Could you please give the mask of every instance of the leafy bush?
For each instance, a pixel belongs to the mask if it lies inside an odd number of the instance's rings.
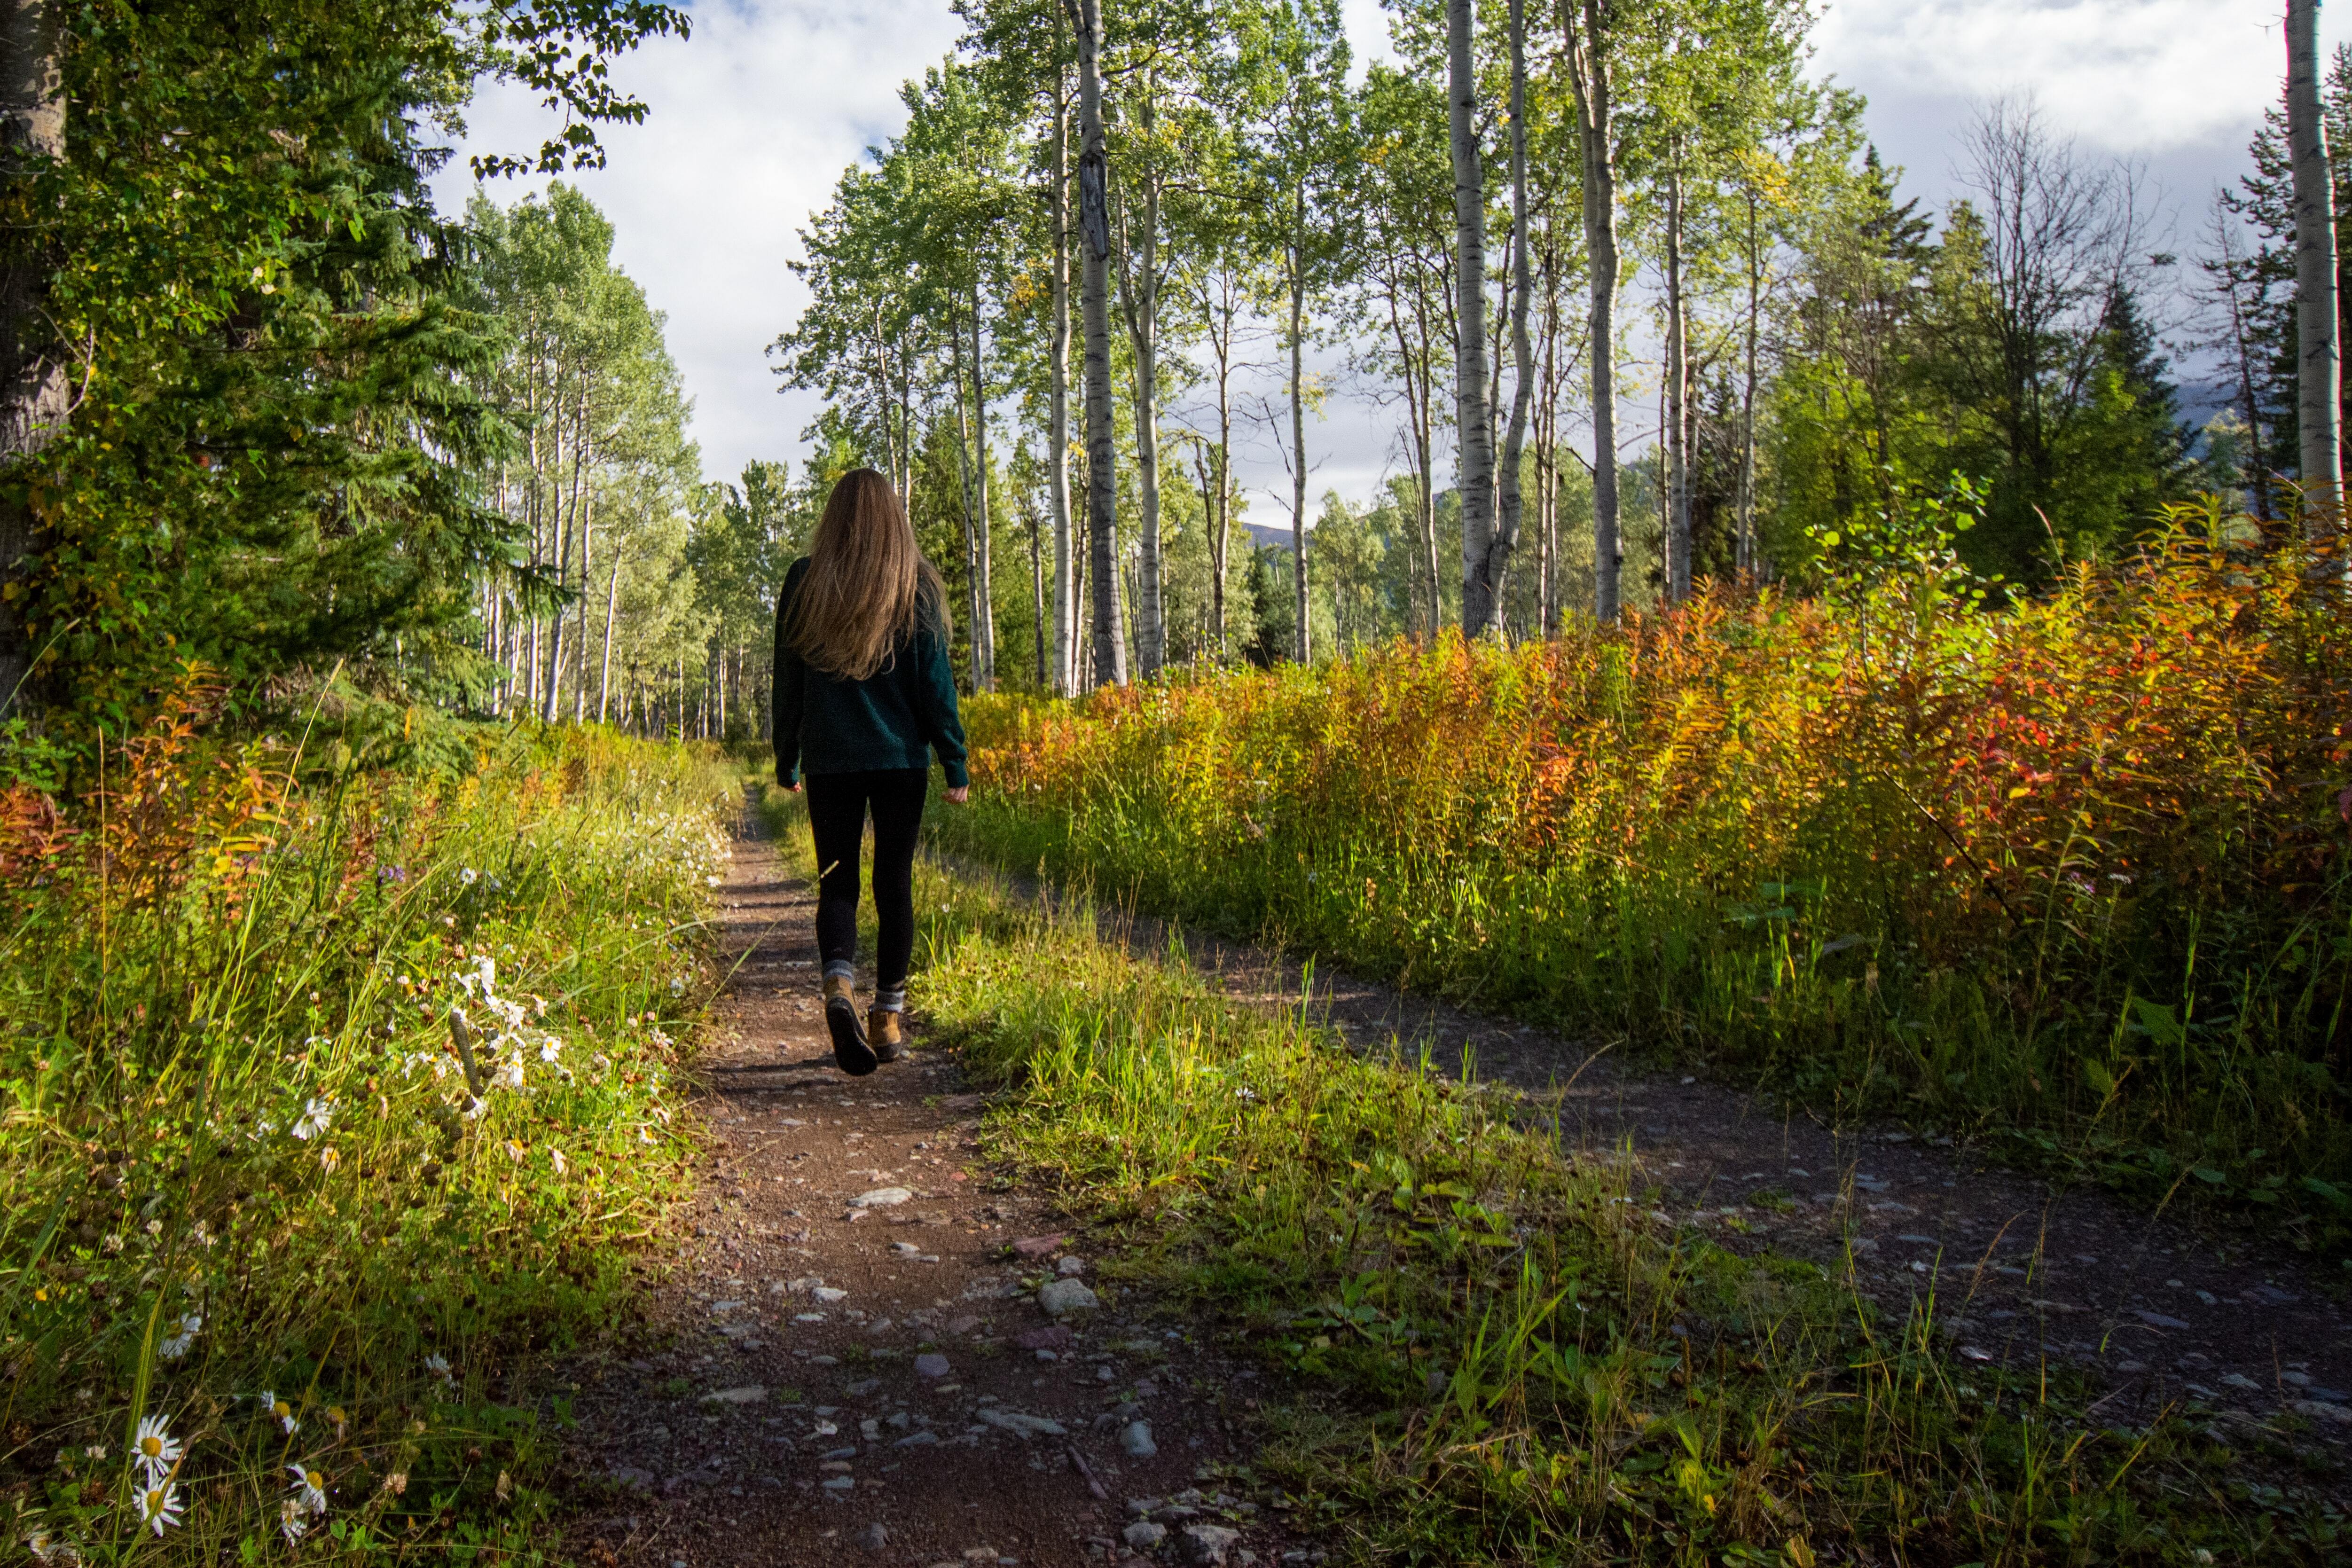
[[[934,831],[1006,864],[1074,876],[1229,932],[1270,934],[1486,1005],[1549,1016],[1573,1031],[1710,1057],[1851,1115],[1898,1112],[1973,1134],[1999,1129],[2027,1157],[2082,1158],[2112,1181],[2222,1194],[2281,1212],[2307,1241],[2341,1242],[2352,1173],[2343,1057],[2352,926],[2345,848],[2352,803],[2352,663],[2336,544],[2271,532],[2213,504],[2179,510],[2127,562],[2079,565],[2046,597],[1989,610],[1948,549],[1907,539],[1841,568],[1821,596],[1707,595],[1677,612],[1519,647],[1396,644],[1346,664],[1211,676],[1055,704],[992,698],[971,704],[976,805]]]

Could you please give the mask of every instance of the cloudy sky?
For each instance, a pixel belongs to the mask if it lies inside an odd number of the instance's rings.
[[[669,342],[695,403],[694,426],[708,478],[730,477],[752,457],[796,457],[814,404],[805,394],[779,395],[763,348],[793,323],[803,296],[789,268],[800,229],[848,163],[901,123],[898,85],[950,50],[960,29],[946,0],[701,0],[690,40],[653,43],[615,67],[615,77],[651,105],[647,123],[608,132],[609,167],[576,177],[617,225],[616,258],[667,316]],[[2284,74],[2283,0],[1845,0],[1827,7],[1816,31],[1816,71],[1868,95],[1869,127],[1888,159],[1906,168],[1906,190],[1937,201],[1950,187],[1953,136],[1986,96],[2030,89],[2052,123],[2092,149],[2142,161],[2189,227],[2217,183],[2235,178],[2245,143]],[[1342,389],[1307,436],[1316,487],[1363,496],[1391,461],[1390,416]],[[472,113],[472,146],[518,152],[539,143],[547,121],[526,95],[488,94]],[[1376,0],[1346,0],[1358,56],[1385,53],[1386,27]],[[1247,482],[1287,492],[1287,483],[1270,442],[1240,466]],[[436,184],[444,207],[459,207],[472,188],[460,160]],[[2352,37],[2352,5],[2322,9],[2324,47]],[[491,193],[504,203],[532,186],[503,181]]]

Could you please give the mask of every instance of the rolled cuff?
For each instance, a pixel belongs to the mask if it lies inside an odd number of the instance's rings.
[[[941,764],[948,788],[953,789],[967,788],[970,783],[968,771],[964,762],[942,760]]]

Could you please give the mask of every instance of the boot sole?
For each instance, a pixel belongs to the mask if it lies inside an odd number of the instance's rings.
[[[826,1005],[826,1020],[837,1064],[843,1071],[852,1076],[867,1076],[877,1069],[879,1058],[864,1037],[854,1004],[837,997]]]

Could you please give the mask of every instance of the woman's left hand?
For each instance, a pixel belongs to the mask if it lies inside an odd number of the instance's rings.
[[[968,803],[970,795],[970,786],[960,786],[945,789],[945,799],[950,803],[961,805]]]

